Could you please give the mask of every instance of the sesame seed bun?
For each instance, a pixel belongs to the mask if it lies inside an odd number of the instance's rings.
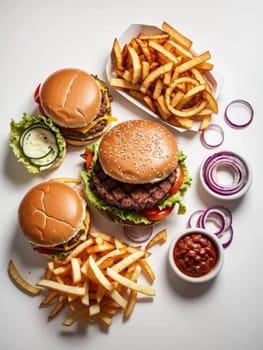
[[[18,219],[21,230],[30,242],[45,247],[52,247],[67,242],[77,234],[81,227],[87,210],[85,202],[81,195],[80,191],[65,183],[57,181],[47,181],[34,186],[29,190],[21,201],[18,211]]]
[[[147,120],[131,120],[120,123],[109,130],[102,138],[99,148],[99,155],[101,166],[106,174],[119,181],[133,184],[154,183],[166,178],[176,167],[178,162],[178,150],[177,143],[174,136],[169,130],[158,123]]]
[[[82,70],[73,68],[67,68],[56,71],[47,78],[43,84],[40,93],[40,99],[43,110],[50,119],[59,126],[63,127],[72,128],[85,127],[99,113],[101,102],[101,92],[94,78],[86,72]]]

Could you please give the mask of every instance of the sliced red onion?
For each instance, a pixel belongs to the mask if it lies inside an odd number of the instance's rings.
[[[207,225],[208,222],[211,221],[215,222],[219,228],[217,231],[213,232],[216,236],[219,236],[225,231],[226,225],[225,217],[224,216],[220,210],[215,210],[211,208],[207,208],[200,217],[199,224],[200,227],[206,229],[208,228]]]
[[[222,151],[209,156],[203,163],[201,169],[201,179],[203,183],[212,193],[217,194],[223,197],[232,196],[239,193],[243,194],[243,192],[249,188],[250,184],[251,176],[251,172],[246,162],[238,155],[232,152],[226,151]],[[219,173],[223,170],[227,172],[231,175],[232,180],[230,184],[224,184],[220,182],[220,178]]]
[[[199,220],[202,215],[204,211],[205,210],[199,209],[195,211],[194,211],[190,216],[187,223],[187,228],[198,227],[199,227]]]
[[[228,229],[232,224],[232,215],[231,211],[227,208],[223,206],[217,205],[218,206],[213,206],[211,209],[214,211],[220,211],[223,216],[224,216],[225,224],[225,230],[229,230]]]
[[[224,236],[224,237],[228,234],[229,236],[227,240],[223,242],[222,241],[222,245],[224,249],[228,247],[231,243],[233,239],[233,227],[231,226],[230,225],[227,231],[225,231]],[[222,235],[220,238],[220,242],[221,240]]]
[[[212,221],[218,226],[218,230],[213,233],[217,236],[220,241],[223,241],[222,245],[224,249],[229,246],[233,239],[232,215],[230,211],[225,207],[217,205],[206,209],[199,209],[193,212],[189,218],[187,225],[188,228],[192,228],[195,227],[204,229],[209,230],[208,221]],[[224,240],[227,234],[227,240]]]
[[[151,225],[146,225],[148,226],[124,226],[123,230],[127,237],[129,239],[137,243],[141,243],[146,241],[151,237],[153,229]]]
[[[250,103],[245,100],[239,99],[235,100],[234,100],[229,103],[226,108],[224,114],[225,119],[228,124],[229,125],[234,128],[243,128],[248,126],[252,121],[254,116],[254,112],[253,108]],[[245,120],[247,121],[238,123],[233,121],[234,116],[231,111],[232,108],[238,106],[245,107],[248,113],[246,117],[248,118]]]
[[[200,136],[202,144],[206,147],[210,148],[214,148],[218,147],[223,143],[224,139],[224,132],[221,126],[217,124],[210,124],[206,129],[202,131]],[[214,132],[216,132],[216,138]]]

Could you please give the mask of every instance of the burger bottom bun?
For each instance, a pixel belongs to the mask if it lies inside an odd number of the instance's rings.
[[[102,132],[86,139],[80,140],[73,139],[65,137],[66,141],[66,142],[68,145],[77,146],[84,146],[89,144],[95,141],[103,135],[105,131]]]

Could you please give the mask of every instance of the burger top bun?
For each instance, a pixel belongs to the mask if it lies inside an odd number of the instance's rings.
[[[82,222],[85,211],[84,208],[83,200],[75,189],[69,185],[61,182],[53,181],[48,181],[39,184],[30,189],[21,201],[18,211],[18,220],[21,229],[29,241],[36,244],[44,246],[53,246],[67,242],[71,238],[77,233]]]
[[[99,148],[100,163],[105,173],[117,180],[123,182],[136,184],[141,183],[153,183],[161,180],[165,178],[176,168],[178,161],[178,150],[177,143],[173,135],[169,130],[157,123],[147,120],[131,120],[120,123],[109,130],[102,138]]]
[[[43,84],[40,93],[40,97],[41,105],[47,115],[53,122],[62,127],[75,128],[86,126],[98,113],[100,109],[101,99],[101,92],[94,78],[83,70],[71,68],[65,68],[57,71],[50,75]]]

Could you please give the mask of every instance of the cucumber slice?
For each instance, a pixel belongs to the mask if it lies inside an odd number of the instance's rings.
[[[56,139],[54,134],[49,129],[44,126],[38,124],[32,127],[25,130],[21,137],[21,144],[24,155],[32,160],[35,159],[39,159],[48,157],[52,151],[52,150],[57,149]]]
[[[25,129],[24,130],[20,137],[19,142],[21,148],[23,148],[24,137],[26,136],[29,131],[35,128],[39,128],[39,127],[47,130],[51,130],[46,125],[38,123],[35,123]]]
[[[32,164],[42,167],[47,167],[55,161],[58,155],[58,148],[56,144],[55,147],[51,149],[49,153],[44,157],[40,158],[31,158],[30,160]]]

